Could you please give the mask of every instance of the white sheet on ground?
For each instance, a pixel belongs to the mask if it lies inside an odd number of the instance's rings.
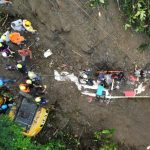
[[[80,90],[83,88],[84,89],[92,89],[96,90],[98,86],[98,83],[94,81],[94,85],[92,86],[87,85],[83,84],[80,84],[78,80],[78,76],[77,78],[73,73],[71,74],[70,74],[67,72],[62,72],[60,73],[56,70],[54,70],[54,72],[55,80],[60,81],[71,81],[75,83],[79,91]],[[95,93],[87,91],[88,90],[86,90],[81,93],[85,95],[94,96],[95,98],[96,94]]]
[[[142,85],[144,84],[142,83],[135,89],[133,90],[137,93],[135,94],[139,94],[143,92],[144,92],[146,87]]]
[[[81,92],[82,94],[94,97],[96,97],[96,93],[92,93],[88,91],[85,91]]]

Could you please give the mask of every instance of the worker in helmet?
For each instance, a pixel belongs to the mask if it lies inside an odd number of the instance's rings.
[[[32,90],[34,87],[34,82],[30,79],[26,79],[25,82],[29,87],[31,91],[32,91]]]
[[[28,72],[27,71],[26,65],[24,65],[20,63],[19,62],[16,66],[16,67],[19,72],[24,74]]]
[[[35,96],[42,95],[44,95],[46,91],[47,87],[46,85],[42,85],[44,86],[37,84],[33,84],[34,88],[31,88],[31,94]]]
[[[10,32],[8,31],[7,31],[1,36],[0,41],[1,42],[9,42],[10,41],[9,34],[10,36]]]
[[[34,101],[39,105],[43,105],[47,103],[47,101],[45,97],[43,97],[39,96],[35,98]]]
[[[17,80],[8,79],[0,78],[0,87],[2,87],[6,85],[8,83],[15,83],[16,81]]]
[[[29,93],[30,91],[30,89],[28,85],[26,84],[20,84],[19,87],[20,91],[25,93]]]
[[[32,71],[28,71],[28,77],[33,81],[40,81],[41,79],[41,77]]]
[[[34,30],[30,21],[26,20],[23,20],[23,27],[29,32],[34,33],[38,30]]]
[[[9,37],[11,42],[18,45],[22,44],[25,40],[25,38],[24,37],[19,34],[21,33],[15,32],[14,32],[10,34]]]
[[[29,56],[31,60],[32,58],[32,54],[31,50],[27,49],[21,49],[23,50],[18,50],[19,55],[22,57],[22,61],[25,61],[26,57]]]

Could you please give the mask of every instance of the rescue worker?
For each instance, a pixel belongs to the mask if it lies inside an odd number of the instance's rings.
[[[12,55],[16,52],[14,52],[9,49],[4,49],[1,53],[4,58],[13,57],[15,57]]]
[[[32,84],[33,88],[31,88],[31,94],[35,96],[42,95],[44,95],[47,87],[45,86],[47,85],[41,86],[42,85],[33,84],[33,86]]]
[[[6,91],[6,90],[1,93],[2,94],[2,98],[4,102],[8,102],[9,105],[9,101],[10,102],[14,100],[14,96],[10,91]]]
[[[23,20],[23,27],[29,32],[34,33],[38,30],[34,30],[30,21],[26,20]]]
[[[7,46],[6,42],[0,42],[0,51],[3,57],[13,57],[13,54],[16,53],[10,50],[8,44]]]
[[[25,81],[26,85],[27,83],[30,89],[34,88],[34,85],[32,80],[30,79],[28,79]]]
[[[29,93],[30,91],[30,89],[28,85],[26,84],[20,84],[19,87],[20,91],[25,93]]]
[[[9,33],[11,32],[7,31],[1,36],[0,41],[1,42],[6,42],[6,43],[10,41],[9,35],[11,34]]]
[[[7,109],[8,109],[8,105],[6,104],[2,104],[0,108],[0,113],[6,113]]]
[[[4,42],[0,42],[0,52],[1,52],[6,49],[9,49],[9,46]]]
[[[106,96],[110,94],[109,93],[107,89],[102,85],[100,85],[102,84],[98,85],[98,88],[96,92],[96,99],[99,100],[100,98],[104,98],[104,100]]]
[[[41,79],[41,77],[32,71],[28,71],[28,77],[33,81],[40,81]]]
[[[19,55],[22,57],[22,61],[25,61],[26,57],[29,56],[31,60],[32,58],[32,54],[31,50],[27,49],[21,49],[23,50],[18,50]]]
[[[21,33],[15,32],[14,32],[10,34],[9,37],[11,42],[18,45],[22,44],[25,40],[25,38],[24,37],[19,34]]]
[[[37,97],[34,99],[37,104],[39,105],[43,105],[47,103],[47,101],[45,97],[37,96],[39,97]]]
[[[6,86],[4,85],[7,83],[12,83],[16,82],[16,80],[6,79],[0,78],[0,87]]]
[[[137,78],[144,79],[146,76],[146,72],[140,68],[136,65],[135,66],[134,70],[134,74]]]
[[[23,73],[23,74],[27,73],[27,70],[26,65],[24,65],[20,63],[19,62],[16,66],[18,71],[21,73]]]

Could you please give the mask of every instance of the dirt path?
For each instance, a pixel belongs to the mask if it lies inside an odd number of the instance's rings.
[[[149,108],[150,104],[149,100],[117,100],[108,105],[98,102],[88,103],[87,97],[81,95],[74,84],[54,81],[53,74],[53,70],[57,69],[61,70],[60,65],[65,64],[69,65],[68,70],[76,73],[81,69],[83,69],[88,66],[95,66],[96,63],[107,65],[111,68],[115,69],[120,68],[124,70],[131,70],[134,63],[143,66],[149,62],[149,51],[140,54],[137,50],[140,44],[141,44],[150,40],[143,35],[137,34],[131,31],[124,31],[123,25],[123,21],[121,18],[121,14],[113,0],[110,0],[110,2],[107,10],[100,9],[102,16],[98,18],[98,10],[89,8],[87,0],[53,0],[49,1],[43,0],[14,0],[13,13],[18,13],[22,16],[31,20],[35,28],[39,31],[39,35],[35,35],[41,39],[31,47],[33,50],[35,71],[41,73],[43,80],[48,86],[48,91],[49,103],[53,103],[57,101],[61,109],[63,116],[71,121],[75,133],[79,135],[83,128],[86,127],[86,132],[95,131],[104,128],[115,128],[116,132],[115,137],[116,141],[124,142],[127,145],[132,145],[136,146],[138,150],[144,150],[149,145],[150,137],[149,135],[150,131],[150,112]],[[53,53],[52,57],[43,60],[43,50],[49,49],[50,47]]]

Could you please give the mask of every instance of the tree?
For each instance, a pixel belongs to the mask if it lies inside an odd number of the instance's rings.
[[[16,124],[7,117],[8,116],[3,115],[1,116],[0,117],[0,130],[1,128],[0,137],[0,150],[33,150],[66,150],[65,146],[60,141],[54,140],[50,141],[48,144],[44,145],[39,144],[35,142],[31,142],[31,139],[27,137],[25,137],[22,133],[22,128],[17,124]]]
[[[136,32],[144,32],[150,36],[150,23],[149,25],[150,19],[150,1],[148,0],[119,0],[120,2],[121,7],[124,13],[126,21],[125,28],[126,29],[132,27],[134,28]]]

